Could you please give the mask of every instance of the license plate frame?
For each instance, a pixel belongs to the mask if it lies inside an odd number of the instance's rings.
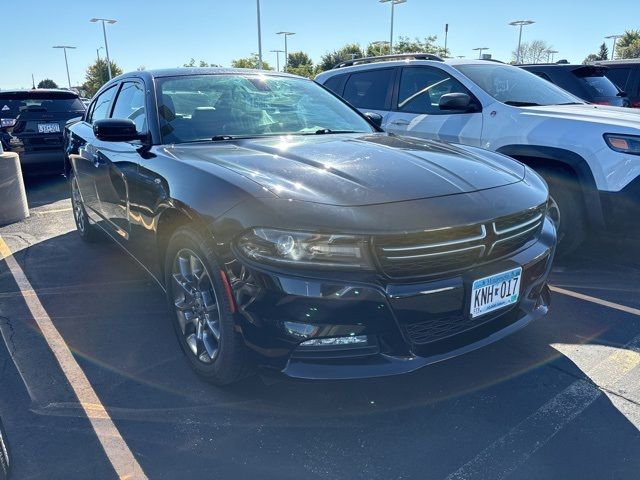
[[[518,302],[520,296],[522,273],[522,267],[518,267],[475,280],[472,284],[471,293],[470,310],[469,308],[471,318],[477,318],[503,308],[514,304]]]
[[[38,133],[42,133],[46,134],[51,133],[60,133],[61,129],[60,130],[60,125],[57,123],[39,123],[38,126]]]

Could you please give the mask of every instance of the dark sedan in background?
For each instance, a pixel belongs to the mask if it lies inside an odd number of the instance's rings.
[[[68,127],[66,138],[75,220],[80,235],[88,241],[103,231],[131,254],[165,289],[174,329],[190,364],[201,376],[221,385],[239,380],[257,365],[294,377],[322,379],[367,377],[401,373],[475,349],[506,336],[547,312],[548,294],[546,283],[555,249],[556,233],[545,212],[549,193],[543,180],[533,171],[512,159],[476,148],[395,136],[380,131],[376,114],[362,114],[313,81],[293,76],[246,70],[180,69],[130,73],[113,79],[97,93],[82,120]]]
[[[35,89],[31,90],[0,91],[0,141],[4,150],[18,153],[24,171],[41,171],[62,172],[64,164],[63,135],[65,125],[68,120],[82,116],[86,109],[76,92],[59,89]]]
[[[622,107],[630,107],[630,102],[626,93],[615,85],[607,76],[608,67],[593,65],[579,65],[564,63],[523,65],[521,67],[549,81],[589,103]]]

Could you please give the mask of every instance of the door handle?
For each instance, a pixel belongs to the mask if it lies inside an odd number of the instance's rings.
[[[403,120],[395,120],[389,123],[393,124],[391,125],[402,126],[407,126],[411,123],[409,121]]]

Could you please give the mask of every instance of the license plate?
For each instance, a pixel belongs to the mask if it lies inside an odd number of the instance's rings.
[[[47,123],[43,124],[38,124],[38,133],[58,133],[60,132],[60,128],[59,124],[55,123]]]
[[[518,268],[500,273],[474,281],[472,287],[470,313],[472,318],[486,314],[517,302],[519,297],[522,268]]]

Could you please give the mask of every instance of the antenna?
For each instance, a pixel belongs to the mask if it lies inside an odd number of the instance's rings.
[[[32,88],[35,89],[36,89],[34,77],[33,72],[32,74]]]

